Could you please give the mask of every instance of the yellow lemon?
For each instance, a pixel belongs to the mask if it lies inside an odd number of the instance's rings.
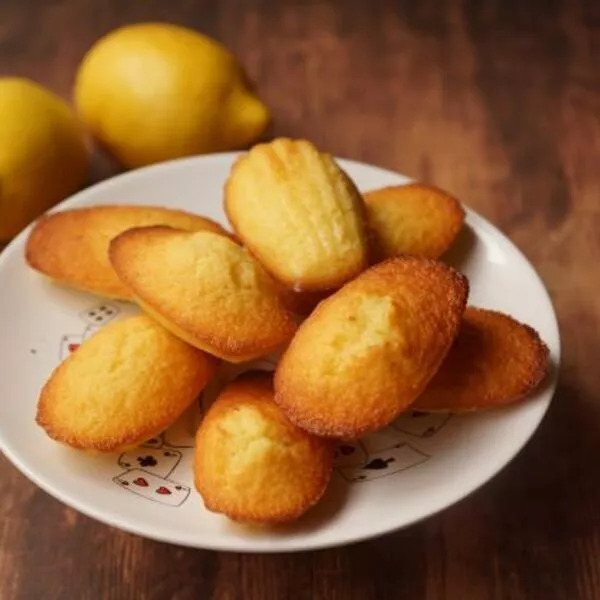
[[[245,73],[233,55],[219,43],[194,31],[179,26],[157,23],[128,26],[115,30],[99,40],[87,53],[78,70],[75,88],[75,102],[84,120],[98,140],[126,166],[135,167],[183,156],[239,148],[255,140],[264,130],[269,120],[268,108],[249,90]]]
[[[59,97],[29,80],[11,77],[0,79],[0,242],[7,241],[47,209],[78,189],[85,180],[87,169],[87,160],[83,133],[74,113]]]

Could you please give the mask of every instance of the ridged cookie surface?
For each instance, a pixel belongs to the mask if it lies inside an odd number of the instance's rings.
[[[41,392],[39,400],[36,420],[51,438],[79,449],[113,452],[137,445],[157,435],[175,421],[198,396],[215,371],[216,363],[215,359],[185,343],[146,316],[137,316],[108,325],[86,341],[55,370]]]
[[[417,410],[461,412],[487,409],[501,406],[523,399],[541,383],[548,369],[548,349],[535,330],[500,312],[469,307],[465,312],[457,339],[438,371],[412,407]]]
[[[133,206],[98,206],[87,208],[68,210],[48,215],[38,221],[29,236],[26,248],[26,258],[31,267],[64,284],[110,298],[131,299],[130,293],[113,271],[108,258],[108,249],[111,239],[126,230],[137,226],[166,225],[188,231],[206,230],[226,234],[222,227],[210,219],[177,210],[155,207]]]
[[[332,471],[333,446],[330,442],[313,436],[291,423],[273,401],[272,381],[269,376],[247,376],[230,384],[213,404],[197,432],[194,473],[196,486],[209,510],[222,513],[237,521],[264,524],[285,522],[298,518],[319,500],[327,487]]]
[[[369,226],[371,230],[376,257],[381,259],[406,254],[437,259],[449,248],[461,229],[464,219],[464,211],[459,201],[440,189],[427,185],[415,183],[378,189],[363,194],[367,210]]]
[[[130,288],[142,308],[178,336],[195,346],[231,362],[238,362],[258,357],[268,353],[291,339],[296,329],[292,315],[284,306],[275,283],[248,251],[224,236],[209,232],[187,233],[164,227],[150,227],[130,230],[117,237],[110,245],[110,261],[125,285]]]
[[[406,257],[390,259],[371,268],[320,304],[301,326],[277,367],[275,379],[276,401],[293,422],[315,434],[332,437],[355,438],[390,423],[417,398],[439,366],[457,334],[468,292],[467,279],[451,268],[427,259]]]
[[[225,188],[225,206],[228,217],[237,235],[261,262],[278,280],[296,289],[317,290],[336,288],[361,272],[367,265],[367,249],[363,200],[352,182],[329,155],[319,152],[309,141],[280,138],[270,143],[257,145],[235,163]]]

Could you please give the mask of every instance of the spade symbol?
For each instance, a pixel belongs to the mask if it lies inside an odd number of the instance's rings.
[[[379,470],[386,469],[390,463],[396,460],[392,457],[385,459],[379,458],[375,458],[365,465],[365,469],[375,470]]]

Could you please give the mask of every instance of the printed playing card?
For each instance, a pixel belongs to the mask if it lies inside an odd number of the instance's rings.
[[[336,468],[356,466],[361,466],[365,463],[367,456],[365,449],[360,442],[340,442],[335,449],[334,458],[334,467]]]
[[[350,467],[339,469],[339,471],[346,480],[353,482],[364,482],[388,476],[418,465],[427,460],[429,456],[421,452],[408,444],[400,443],[394,447],[369,455],[365,464],[361,467]]]
[[[103,303],[86,310],[80,313],[80,317],[89,325],[103,326],[113,320],[120,312],[116,306],[108,303]]]
[[[361,439],[361,442],[367,454],[372,454],[406,441],[401,433],[393,427],[388,426],[374,432],[368,434]]]
[[[419,437],[430,437],[436,433],[447,423],[451,416],[449,413],[429,413],[417,411],[411,411],[398,418],[392,425],[397,431]]]
[[[163,446],[163,440],[161,436],[157,436],[153,438],[151,438],[142,444],[141,443],[140,448],[159,448]]]
[[[182,456],[180,451],[163,448],[154,448],[144,447],[125,452],[119,456],[118,464],[125,469],[130,469],[141,468],[148,472],[161,477],[168,477],[174,470],[179,463]]]
[[[180,506],[188,497],[190,493],[190,488],[182,484],[156,475],[142,469],[131,469],[113,478],[113,481],[122,488],[127,490],[132,493],[154,502],[174,507]]]
[[[59,353],[59,358],[61,361],[65,359],[80,346],[83,341],[83,335],[72,335],[68,334],[62,336],[60,344]]]

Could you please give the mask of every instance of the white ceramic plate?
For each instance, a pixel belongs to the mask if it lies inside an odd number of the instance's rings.
[[[0,256],[0,446],[7,457],[28,477],[57,499],[96,519],[134,533],[172,543],[220,550],[275,552],[319,548],[353,542],[404,527],[453,504],[483,484],[511,460],[535,431],[549,404],[556,382],[552,374],[544,387],[528,400],[508,409],[465,416],[405,416],[390,427],[355,444],[339,448],[335,474],[325,499],[298,523],[288,527],[262,532],[237,525],[205,510],[192,482],[192,432],[201,412],[195,407],[164,435],[136,453],[119,456],[94,456],[68,449],[52,442],[34,422],[38,391],[58,361],[100,325],[137,311],[126,303],[110,302],[53,285],[27,267],[24,258],[25,230]],[[535,327],[549,346],[555,368],[559,360],[559,336],[554,312],[545,288],[529,263],[507,238],[485,220],[469,210],[465,234],[448,259],[469,277],[471,284],[470,304],[501,310]],[[62,204],[59,209],[99,204],[151,204],[187,209],[226,223],[221,203],[222,188],[236,154],[222,154],[176,161],[127,173],[87,189]],[[406,177],[371,166],[341,159],[341,164],[363,190],[407,181]],[[215,386],[205,394],[204,403],[215,393]]]

